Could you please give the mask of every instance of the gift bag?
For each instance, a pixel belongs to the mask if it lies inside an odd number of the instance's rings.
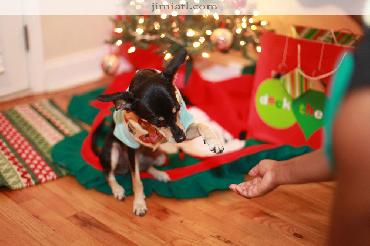
[[[249,112],[250,112],[248,124],[249,137],[268,142],[298,146],[307,145],[313,148],[320,148],[322,141],[322,126],[325,115],[323,108],[326,100],[326,93],[332,76],[336,70],[344,52],[351,50],[351,47],[330,44],[322,42],[291,38],[286,36],[277,35],[271,32],[265,32],[260,39],[262,48],[257,65]]]

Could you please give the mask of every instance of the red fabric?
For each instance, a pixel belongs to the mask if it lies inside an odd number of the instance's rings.
[[[272,72],[288,72],[296,68],[298,64],[298,45],[301,45],[301,68],[306,74],[316,76],[322,74],[332,71],[336,67],[338,60],[342,54],[351,48],[329,44],[325,44],[315,41],[311,41],[300,39],[289,38],[285,36],[281,36],[270,32],[265,32],[260,38],[262,50],[260,54],[256,69],[255,79],[253,89],[248,126],[249,132],[249,137],[272,143],[285,144],[296,146],[308,145],[314,148],[320,148],[322,141],[322,129],[317,130],[307,141],[305,137],[297,123],[287,129],[274,129],[264,123],[257,114],[255,103],[255,96],[258,86],[265,80],[272,77]],[[287,43],[287,47],[286,66],[280,66],[283,62],[283,55]],[[321,70],[317,72],[322,48],[323,50],[323,56]],[[331,76],[322,81],[327,84],[330,82]]]
[[[252,75],[245,75],[220,82],[213,83],[202,78],[197,70],[194,69],[189,79],[188,83],[183,92],[186,97],[195,105],[200,108],[209,115],[208,116],[218,123],[237,139],[240,133],[247,130],[247,124],[249,112],[249,103],[254,79]]]
[[[131,53],[127,53],[127,51],[133,44],[129,42],[125,42],[127,43],[122,44],[117,55],[120,55],[127,58],[130,63],[134,68],[135,70],[138,69],[148,68],[157,69],[162,69],[163,65],[163,55],[158,53],[157,52],[158,47],[154,45],[150,45],[147,49],[141,49],[137,47],[136,48],[135,52]]]

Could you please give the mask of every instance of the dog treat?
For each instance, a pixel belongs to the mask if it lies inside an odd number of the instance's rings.
[[[154,126],[148,122],[138,117],[135,113],[131,112],[124,111],[124,118],[129,130],[138,141],[146,145],[150,145],[154,148],[160,144],[166,142],[166,139],[164,135]],[[133,121],[134,122],[138,124],[129,124],[129,121]],[[142,129],[138,129],[139,126]],[[142,132],[144,134],[139,134]]]

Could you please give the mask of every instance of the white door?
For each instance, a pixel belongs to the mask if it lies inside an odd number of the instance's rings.
[[[2,96],[28,89],[29,85],[27,65],[27,46],[25,37],[26,33],[22,16],[0,16],[0,101]]]

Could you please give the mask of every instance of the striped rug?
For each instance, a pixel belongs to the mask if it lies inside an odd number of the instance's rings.
[[[51,148],[58,142],[62,140],[67,136],[71,136],[81,131],[81,127],[73,121],[65,114],[50,100],[43,100],[35,103],[18,106],[2,112],[0,112],[0,187],[4,186],[13,189],[20,189],[53,180],[66,174],[65,170],[55,164],[52,160],[50,153]]]

